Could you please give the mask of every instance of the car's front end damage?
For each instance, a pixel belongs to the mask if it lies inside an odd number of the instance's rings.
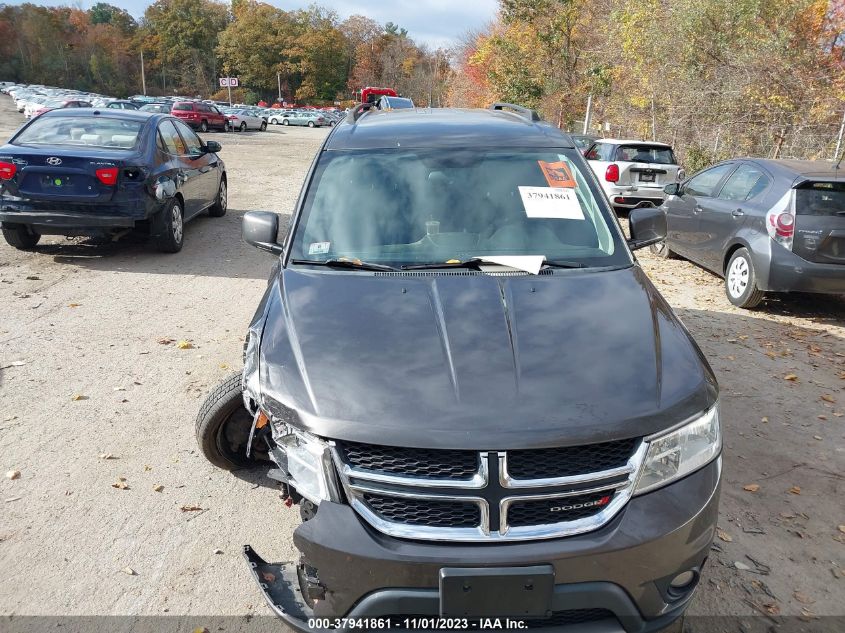
[[[516,618],[535,628],[638,632],[661,630],[684,613],[698,583],[716,528],[721,468],[716,382],[696,346],[638,267],[584,279],[479,276],[461,280],[460,292],[452,280],[372,278],[311,273],[277,267],[248,332],[242,396],[253,417],[252,441],[265,443],[286,499],[299,505],[303,522],[292,535],[301,560],[270,564],[248,546],[243,554],[272,610],[296,631],[338,627],[358,618],[408,630],[446,618]],[[541,332],[531,329],[531,315],[541,305],[587,289],[592,293],[591,320],[583,320],[577,308]],[[517,338],[519,358],[499,359],[493,349],[484,350],[487,365],[466,373],[478,345],[476,325],[490,338]],[[346,299],[339,283],[378,308],[365,314],[336,310]],[[438,310],[449,313],[458,303],[477,315],[475,325],[438,323]],[[600,365],[589,376],[571,364],[579,357]],[[626,304],[627,325],[613,329],[610,320]],[[406,347],[411,345],[425,358],[411,365]],[[558,345],[559,354],[549,354],[543,345]],[[602,349],[618,351],[602,359]]]

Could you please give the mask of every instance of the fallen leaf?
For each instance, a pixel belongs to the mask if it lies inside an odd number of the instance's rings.
[[[789,490],[789,492],[796,495],[800,495],[801,493],[801,488],[798,486],[792,486]]]
[[[153,490],[156,492],[161,492],[164,490],[164,486],[160,484],[157,484],[153,486]]]
[[[819,415],[816,417],[820,420],[825,421],[828,419],[827,416],[823,415]],[[818,436],[813,436],[817,439],[822,439]]]
[[[820,441],[823,439],[822,437],[818,435],[813,435],[814,439]]]
[[[188,505],[184,505],[179,509],[183,512],[190,512],[203,511],[204,509],[198,506]]]
[[[749,571],[751,568],[747,565],[739,561],[735,561],[734,563],[734,567],[738,570],[743,571]]]
[[[795,591],[793,594],[794,598],[803,604],[812,604],[816,601],[804,594],[799,591]]]
[[[176,340],[171,338],[166,337],[164,338],[158,339],[158,343],[163,345],[167,345],[172,344]]]
[[[20,478],[21,474],[21,472],[17,470],[11,470],[6,473],[6,477],[11,480],[14,480]]]
[[[786,374],[788,375],[784,376],[784,380],[791,381],[797,381],[799,377],[795,374]]]
[[[188,349],[194,349],[194,345],[190,342],[185,340],[182,340],[177,343],[176,347],[183,350]]]
[[[823,394],[821,397],[822,400],[829,403],[834,403],[837,401],[831,395],[827,394]]]
[[[762,417],[761,420],[762,423],[767,423],[769,422],[769,418],[767,417]]]
[[[218,555],[223,554],[223,551],[220,549],[215,549],[213,553]]]
[[[31,275],[26,277],[26,280],[41,280],[39,279],[41,278],[36,275]]]
[[[119,459],[118,458],[118,457],[110,453],[101,453],[99,456],[100,459],[109,460]]]
[[[759,484],[750,484],[743,487],[744,490],[750,492],[757,492],[760,488]]]
[[[725,531],[720,528],[717,528],[717,534],[720,539],[725,542],[732,542],[733,538]]]
[[[845,525],[840,525],[839,524],[838,529],[841,533],[845,534]]]
[[[76,303],[70,303],[69,305],[68,303],[68,307],[73,308],[79,307],[82,304]]]
[[[117,482],[110,485],[117,489],[124,490],[128,490],[129,486],[126,482],[125,477],[119,477]]]
[[[137,575],[137,572],[133,569],[132,568],[127,566],[128,567],[122,568],[122,572],[128,575],[133,576]]]
[[[198,627],[193,630],[193,633],[209,633],[209,629],[205,627]]]
[[[73,394],[71,398],[72,401],[78,401],[85,400],[89,399],[89,397],[81,394]]]
[[[766,611],[771,615],[780,615],[780,610],[779,606],[775,603],[768,603],[763,605]]]

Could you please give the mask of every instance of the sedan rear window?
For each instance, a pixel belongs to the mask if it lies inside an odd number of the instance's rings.
[[[796,214],[801,215],[830,216],[838,216],[845,217],[845,182],[809,182],[796,189]]]
[[[637,162],[672,165],[676,164],[675,158],[671,148],[661,146],[645,145],[620,145],[617,150],[617,156],[616,160],[628,162]]]
[[[139,121],[100,117],[40,117],[34,121],[12,140],[13,145],[50,145],[106,147],[120,149],[133,149],[136,145],[143,122]]]

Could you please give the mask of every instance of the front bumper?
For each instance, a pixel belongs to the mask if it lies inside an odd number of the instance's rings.
[[[606,609],[611,617],[588,624],[597,631],[639,633],[661,630],[682,614],[694,592],[694,583],[688,590],[671,595],[669,581],[683,571],[694,570],[697,577],[707,557],[717,523],[721,458],[685,479],[634,499],[608,524],[595,532],[563,539],[490,545],[465,545],[412,541],[388,537],[365,526],[350,507],[324,501],[313,519],[302,524],[294,533],[294,542],[308,564],[314,568],[326,595],[311,610],[302,602],[294,564],[269,565],[248,547],[245,553],[264,595],[275,612],[296,630],[309,630],[308,618],[390,617],[395,625],[398,615],[438,616],[440,612],[439,583],[440,569],[450,567],[510,567],[549,564],[555,571],[552,626],[569,610]],[[577,630],[588,630],[582,622]]]

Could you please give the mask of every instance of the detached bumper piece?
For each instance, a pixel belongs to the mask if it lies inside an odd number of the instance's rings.
[[[308,626],[308,619],[314,616],[311,610],[306,604],[301,593],[296,563],[266,563],[249,545],[245,545],[243,552],[254,578],[258,584],[265,599],[275,614],[294,630],[309,633],[315,630]]]

